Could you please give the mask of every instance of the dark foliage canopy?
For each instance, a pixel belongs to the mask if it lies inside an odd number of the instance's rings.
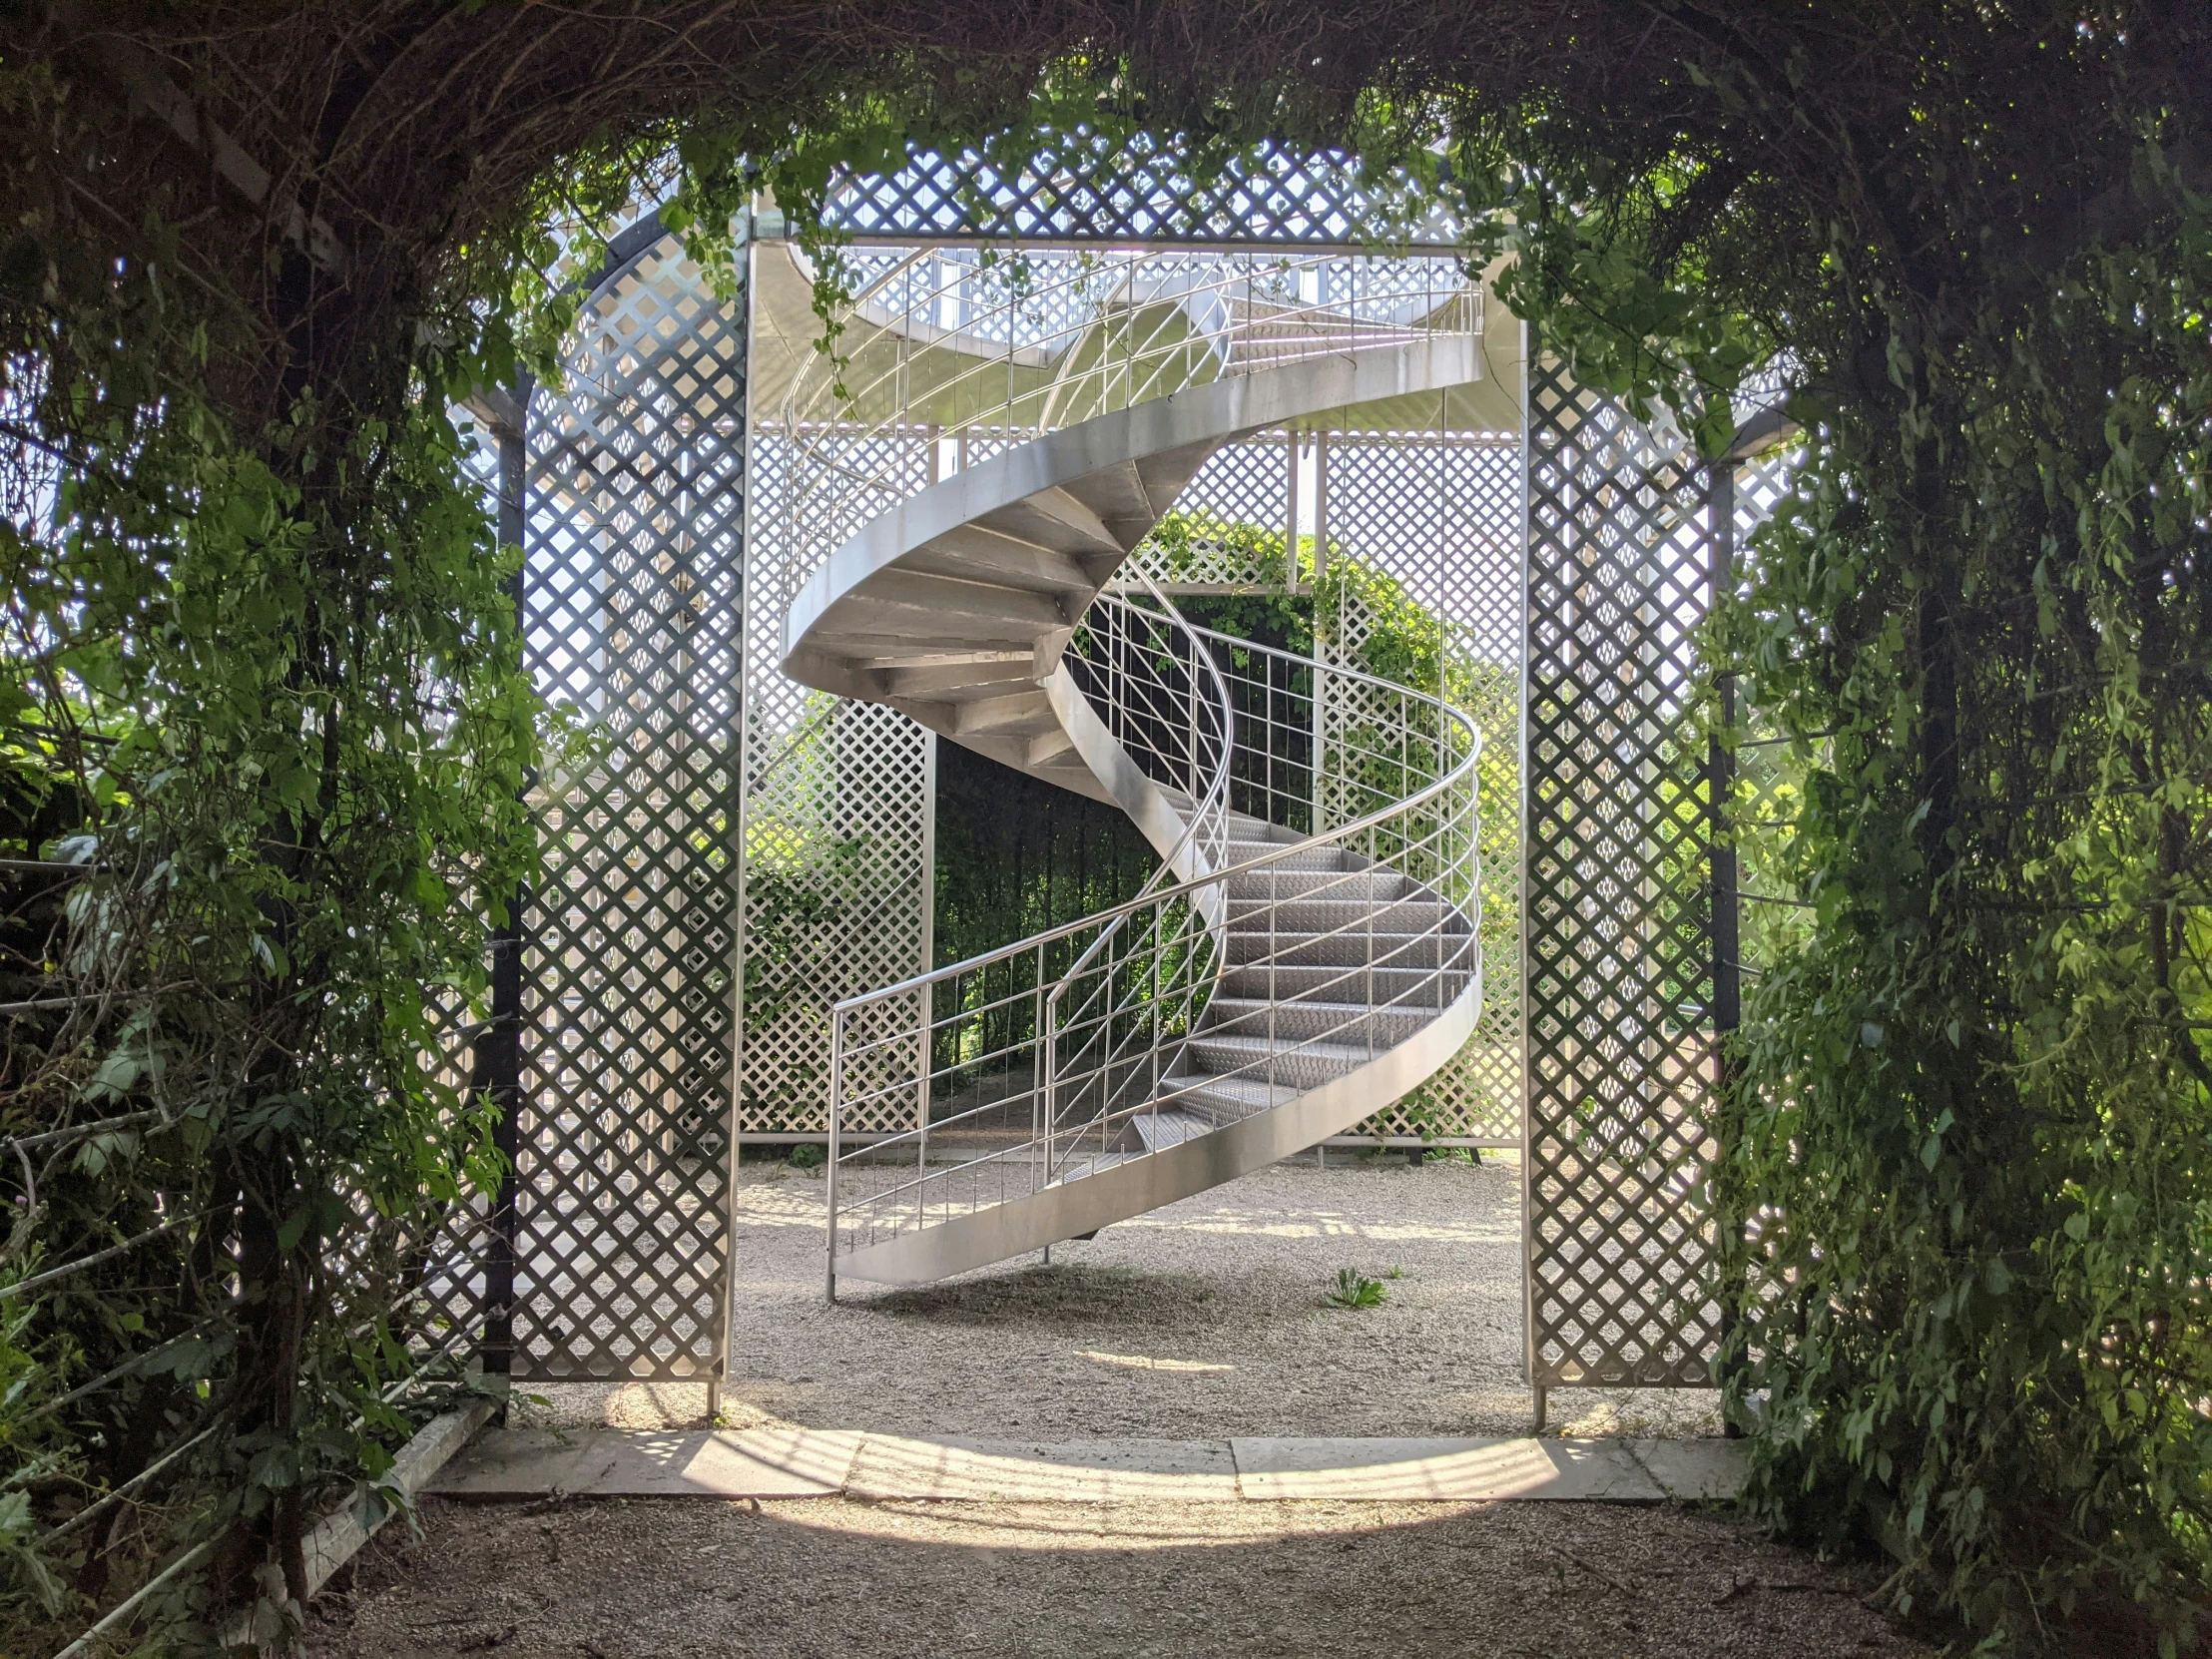
[[[1740,1405],[1759,1404],[1764,1503],[1779,1520],[1891,1548],[1898,1595],[2017,1646],[2074,1616],[2121,1643],[2183,1642],[2204,1595],[2212,1489],[2207,889],[2212,886],[2212,608],[2205,505],[2212,398],[2212,14],[2198,1],[2058,5],[2048,0],[7,0],[0,10],[0,283],[10,595],[0,696],[8,836],[34,860],[79,830],[91,863],[66,902],[49,885],[9,897],[7,983],[67,1010],[9,1026],[0,1135],[38,1136],[0,1268],[12,1282],[187,1209],[167,1257],[2,1304],[0,1559],[16,1577],[0,1645],[28,1648],[145,1581],[169,1548],[207,1539],[208,1585],[147,1609],[165,1620],[297,1601],[305,1500],[366,1467],[403,1423],[378,1402],[407,1363],[382,1313],[481,1154],[462,1101],[423,1078],[426,985],[480,999],[484,938],[531,861],[514,791],[555,743],[521,675],[506,574],[442,401],[555,363],[567,275],[643,178],[675,169],[673,221],[712,265],[732,211],[764,186],[804,225],[835,175],[931,146],[1024,144],[1076,125],[1164,134],[1201,169],[1264,136],[1345,147],[1406,169],[1462,214],[1474,256],[1513,255],[1505,292],[1592,384],[1671,404],[1716,448],[1745,370],[1779,363],[1810,441],[1797,497],[1759,542],[1713,647],[1799,754],[1807,805],[1791,854],[1810,920],[1751,1006],[1718,1190],[1741,1225]],[[133,1555],[62,1529],[177,1444],[199,1446]],[[353,1274],[328,1272],[331,1241],[359,1237]]]

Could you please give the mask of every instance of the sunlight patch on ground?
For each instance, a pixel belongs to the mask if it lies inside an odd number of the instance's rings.
[[[1077,1357],[1102,1365],[1124,1369],[1187,1374],[1216,1374],[1232,1372],[1236,1369],[1233,1365],[1138,1356],[1117,1355],[1087,1350],[1076,1350]]]
[[[1350,1502],[1056,1504],[929,1499],[827,1503],[810,1500],[765,1502],[761,1508],[780,1521],[810,1529],[980,1549],[1137,1551],[1265,1544],[1296,1536],[1381,1533],[1393,1527],[1427,1525],[1486,1507],[1477,1503],[1392,1504]]]
[[[1330,1213],[1287,1217],[1278,1212],[1217,1211],[1195,1216],[1177,1216],[1155,1213],[1115,1223],[1117,1228],[1209,1235],[1294,1239],[1353,1238],[1383,1242],[1429,1242],[1443,1244],[1517,1243],[1519,1235],[1512,1228],[1478,1224],[1448,1225],[1361,1221]]]

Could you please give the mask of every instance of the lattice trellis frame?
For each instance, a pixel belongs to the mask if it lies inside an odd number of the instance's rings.
[[[410,1336],[417,1351],[427,1351],[462,1333],[481,1333],[488,1312],[492,1197],[466,1188],[461,1198],[412,1249],[420,1270],[417,1288],[426,1316]],[[425,1080],[466,1104],[479,1086],[477,1041],[490,1005],[472,1007],[466,994],[453,985],[425,986],[425,1005],[437,1046],[419,1052],[416,1062]],[[462,468],[476,481],[488,517],[499,523],[502,480],[498,441],[467,408],[449,405],[447,413],[463,435]],[[366,1217],[366,1199],[348,1194],[351,1205]]]
[[[595,757],[534,791],[545,870],[526,928],[523,1095],[517,1164],[515,1375],[528,1379],[675,1379],[708,1375],[716,1362],[723,1305],[733,892],[729,855],[735,808],[745,501],[745,301],[717,302],[673,239],[663,239],[598,289],[584,309],[570,355],[567,390],[539,392],[531,413],[525,651],[542,692],[592,725]]]
[[[1616,401],[1572,383],[1557,360],[1537,355],[1528,364],[1526,455],[1528,501],[1525,941],[1528,1052],[1523,1166],[1530,1380],[1534,1385],[1708,1385],[1722,1316],[1711,1279],[1716,1247],[1708,1201],[1709,1111],[1718,1065],[1710,1018],[1712,991],[1709,781],[1696,631],[1709,611],[1714,550],[1704,470],[1680,443],[1638,424]]]
[[[1753,976],[1765,971],[1781,948],[1803,936],[1811,920],[1797,890],[1791,848],[1801,808],[1806,768],[1795,747],[1765,714],[1739,696],[1736,701],[1737,745],[1734,756],[1729,820],[1737,850],[1739,967]],[[1790,491],[1803,458],[1801,449],[1779,445],[1740,462],[1734,469],[1733,516],[1739,576],[1750,559],[1750,537]],[[1827,746],[1816,742],[1816,755]]]
[[[1311,569],[1294,565],[1299,458],[1296,452],[1297,435],[1280,431],[1259,434],[1216,450],[1177,499],[1172,514],[1136,548],[1131,562],[1169,594],[1250,594],[1301,588]]]
[[[542,687],[601,723],[603,759],[538,791],[548,856],[529,965],[516,1371],[521,1377],[694,1377],[712,1368],[723,1290],[723,1106],[734,1074],[747,1133],[819,1134],[828,1004],[927,964],[933,741],[900,715],[808,693],[776,670],[789,600],[842,526],[789,526],[778,511],[787,456],[744,420],[744,309],[715,305],[667,241],[597,295],[583,321],[570,394],[541,406],[533,430],[529,650]],[[1700,1382],[1715,1311],[1698,1300],[1710,1241],[1701,1212],[1702,1106],[1711,1066],[1685,988],[1710,971],[1691,869],[1703,870],[1704,804],[1683,736],[1694,674],[1685,643],[1704,551],[1692,469],[1622,414],[1533,364],[1529,440],[1531,741],[1544,746],[1527,821],[1562,837],[1530,852],[1529,939],[1521,944],[1515,873],[1522,863],[1518,749],[1523,621],[1519,550],[1419,522],[1413,497],[1452,504],[1455,489],[1360,475],[1359,449],[1443,438],[1332,434],[1338,464],[1322,503],[1327,542],[1415,572],[1471,572],[1472,589],[1442,595],[1444,680],[1490,737],[1481,786],[1488,1006],[1476,1044],[1515,1076],[1523,956],[1537,1037],[1526,1070],[1533,1381]],[[1334,163],[1266,154],[1201,190],[1165,156],[1132,156],[1090,140],[1006,183],[973,158],[926,159],[841,198],[841,226],[863,238],[1341,245],[1360,238],[1371,207]],[[805,933],[787,997],[763,996],[734,1028],[728,1000],[735,903],[758,929],[777,874],[798,874],[782,895],[832,908]],[[1190,499],[1276,513],[1269,434],[1228,450]],[[1458,509],[1519,530],[1518,474],[1493,446]],[[1393,1116],[1365,1126],[1380,1134],[1442,1127]],[[1593,797],[1610,774],[1638,807]],[[1280,519],[1288,526],[1298,487],[1285,465]],[[1206,583],[1244,584],[1227,558]],[[760,511],[747,530],[748,461]]]
[[[788,438],[764,428],[754,436],[754,507],[745,637],[742,1019],[736,1093],[739,1135],[756,1140],[821,1138],[828,1133],[830,1008],[842,997],[907,978],[929,966],[933,891],[934,736],[894,710],[812,691],[781,673],[784,619],[806,579],[860,524],[793,515],[795,450]],[[918,432],[813,444],[809,465],[862,464],[899,499],[932,482],[941,459],[933,436]],[[878,1095],[872,1120],[844,1126],[849,1134],[893,1133],[913,1127],[921,1103],[916,1096]]]
[[[1366,670],[1377,595],[1348,565],[1382,576],[1436,624],[1435,668],[1451,700],[1473,717],[1486,742],[1477,781],[1485,1000],[1475,1034],[1447,1069],[1353,1133],[1386,1138],[1419,1137],[1517,1148],[1522,1094],[1519,880],[1520,675],[1523,603],[1520,460],[1517,448],[1486,436],[1437,431],[1424,433],[1329,433],[1319,513],[1335,573],[1321,579],[1317,639],[1327,661]],[[1351,730],[1380,717],[1364,687],[1329,675],[1320,712],[1323,825],[1346,822],[1371,806],[1352,784],[1343,758]]]
[[[1415,243],[1451,247],[1459,240],[1454,222],[1424,203],[1401,172],[1365,181],[1352,158],[1323,152],[1300,155],[1269,146],[1233,161],[1205,183],[1191,176],[1180,148],[1140,134],[1122,142],[1104,134],[1077,132],[1037,148],[1009,177],[981,155],[913,153],[896,173],[849,180],[830,202],[829,223],[859,241],[997,240],[1218,245],[1343,246],[1373,238],[1379,225],[1418,210],[1407,239]]]

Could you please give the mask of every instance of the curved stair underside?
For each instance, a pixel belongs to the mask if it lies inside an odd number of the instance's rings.
[[[1480,376],[1479,338],[1440,335],[1409,347],[1323,356],[1214,381],[1103,415],[1007,450],[921,491],[872,521],[830,556],[801,591],[787,615],[785,673],[806,685],[898,709],[933,731],[995,760],[1104,802],[1120,799],[1079,754],[1059,715],[1074,691],[1059,662],[1085,611],[1216,449],[1243,436],[1345,406],[1463,383]]]
[[[800,593],[787,618],[785,673],[816,688],[896,708],[937,733],[1015,769],[1124,810],[1183,881],[1213,878],[1198,898],[1222,965],[1202,1013],[1161,1063],[1148,1109],[1121,1117],[1111,1143],[1059,1170],[1042,1190],[933,1221],[833,1258],[832,1277],[914,1285],[1021,1255],[1217,1186],[1346,1130],[1433,1076],[1472,1034],[1482,995],[1474,925],[1442,895],[1351,848],[1235,813],[1212,841],[1194,837],[1191,796],[1155,782],[1115,738],[1061,660],[1088,609],[1210,456],[1236,438],[1354,404],[1461,384],[1480,376],[1480,338],[1442,335],[1383,350],[1346,352],[1225,378],[1093,418],[1002,452],[906,499],[837,549]]]

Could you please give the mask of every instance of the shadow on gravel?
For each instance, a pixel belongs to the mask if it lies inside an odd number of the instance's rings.
[[[1016,1271],[868,1298],[850,1296],[848,1305],[858,1311],[957,1326],[1023,1327],[1057,1332],[1130,1326],[1151,1333],[1217,1328],[1226,1322],[1242,1325],[1303,1315],[1313,1308],[1313,1290],[1288,1277],[1269,1276],[1229,1286],[1198,1272],[1152,1272],[1106,1265],[1030,1266]]]
[[[463,1507],[426,1500],[419,1538],[389,1526],[338,1591],[317,1601],[306,1636],[312,1659],[1933,1659],[1861,1603],[1880,1570],[1819,1562],[1728,1521],[1690,1510],[1601,1504],[1298,1503],[1027,1504],[807,1499],[754,1506],[683,1499]]]

